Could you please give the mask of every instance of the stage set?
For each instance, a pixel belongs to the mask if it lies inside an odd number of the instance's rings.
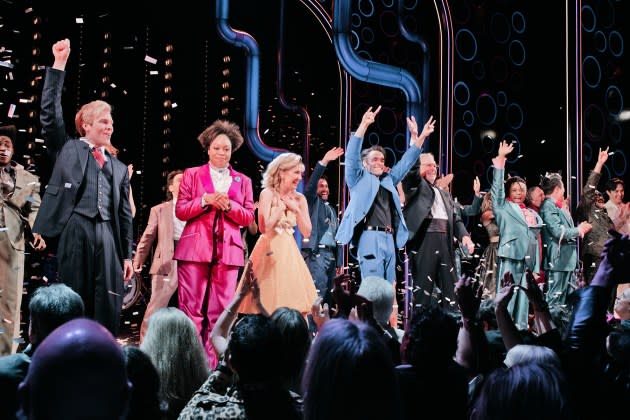
[[[630,2],[609,0],[539,2],[510,0],[265,0],[180,1],[164,7],[148,2],[132,5],[142,11],[128,10],[129,2],[85,2],[74,7],[56,2],[16,0],[0,2],[0,125],[15,124],[19,130],[14,159],[39,176],[44,186],[51,170],[40,135],[39,114],[44,68],[52,63],[51,45],[59,39],[70,38],[73,48],[66,70],[64,108],[73,111],[85,102],[100,98],[112,104],[115,127],[112,143],[120,150],[119,159],[135,168],[131,183],[137,211],[133,221],[134,238],[138,241],[147,223],[150,208],[164,200],[167,172],[199,165],[208,160],[195,137],[214,120],[222,117],[240,125],[246,144],[232,156],[232,165],[252,178],[255,200],[260,192],[261,175],[267,163],[280,153],[290,151],[302,155],[306,166],[305,182],[319,159],[333,146],[343,147],[368,107],[383,106],[378,118],[366,135],[363,147],[378,144],[387,150],[386,165],[392,167],[410,144],[405,118],[412,114],[423,124],[431,114],[437,119],[436,130],[422,148],[435,154],[441,174],[454,173],[451,194],[463,205],[473,201],[472,180],[478,175],[482,191],[490,189],[491,163],[503,138],[517,145],[508,162],[508,172],[521,175],[532,186],[548,171],[561,171],[574,209],[589,171],[595,164],[599,147],[611,151],[599,187],[614,176],[628,181],[627,158],[630,148],[629,111],[623,98],[628,89],[625,41],[629,30],[623,16],[630,16]],[[123,330],[133,343],[149,294],[148,265],[132,282],[125,299]],[[46,252],[28,254],[23,309],[32,290],[54,277],[54,246]],[[349,199],[343,176],[343,159],[328,166],[330,200],[341,216]],[[465,220],[475,242],[482,248],[485,240],[477,217]],[[354,253],[346,248],[344,267],[353,266]],[[407,279],[402,259],[397,273],[401,282]],[[68,127],[75,112],[66,112]]]

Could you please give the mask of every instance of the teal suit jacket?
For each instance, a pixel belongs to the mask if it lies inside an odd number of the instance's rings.
[[[497,255],[500,257],[518,260],[524,260],[527,254],[529,244],[532,239],[537,240],[537,228],[530,228],[519,206],[506,199],[504,185],[504,168],[499,169],[494,168],[493,181],[491,188],[491,192],[493,211],[498,226],[500,231],[500,237]],[[536,214],[538,228],[542,223],[542,219]],[[532,259],[536,256],[530,256]]]
[[[556,206],[554,201],[550,198],[546,198],[540,208],[540,213],[545,224],[542,230],[542,236],[544,247],[543,259],[544,263],[544,269],[552,271],[573,271],[578,267],[577,248],[577,239],[579,235],[578,228],[574,226],[573,220],[569,214]]]

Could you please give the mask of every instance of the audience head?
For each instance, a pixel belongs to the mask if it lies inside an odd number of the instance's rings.
[[[84,304],[82,299],[79,294],[63,283],[54,283],[47,286],[43,286],[36,289],[30,299],[29,306],[30,321],[29,328],[29,340],[34,349],[54,330],[61,325],[73,319],[84,316]]]
[[[408,328],[403,339],[402,350],[402,357],[405,362],[417,367],[441,368],[453,359],[457,348],[457,339],[459,332],[459,326],[454,316],[438,305],[434,304],[429,306],[415,306]]]
[[[561,369],[560,359],[556,353],[551,349],[547,347],[539,345],[517,344],[507,352],[504,362],[505,366],[510,367],[516,364],[529,362],[544,363],[549,363],[560,369]]]
[[[497,330],[498,326],[496,316],[496,306],[494,300],[495,299],[487,298],[481,301],[478,312],[478,319],[482,322],[484,326],[484,330]]]
[[[192,396],[208,377],[208,363],[206,353],[196,328],[192,320],[179,309],[172,307],[166,307],[158,310],[152,314],[148,321],[148,327],[140,347],[151,359],[160,376],[160,396],[162,401],[166,402],[168,412],[172,415],[179,412]]]
[[[617,364],[626,367],[630,367],[630,331],[624,330],[619,331],[612,331],[607,337],[606,344],[607,352]]]
[[[271,319],[259,314],[254,315],[246,315],[237,321],[230,332],[226,357],[231,369],[237,373],[241,384],[249,384],[265,382],[277,382],[281,380],[281,375],[278,366],[281,361],[282,341],[278,330]]]
[[[124,418],[126,413],[131,392],[131,385],[127,379],[124,356],[119,344],[105,327],[90,319],[80,318],[66,322],[51,333],[41,342],[33,356],[26,378],[20,385],[19,390],[24,414],[30,419],[61,419],[65,420],[84,419],[113,419]]]
[[[298,154],[286,152],[276,156],[267,166],[262,178],[262,184],[263,188],[268,188],[278,190],[283,182],[293,182],[301,180],[305,167],[302,161],[302,157]],[[295,183],[294,188],[297,187],[297,183]]]
[[[325,322],[314,341],[309,354],[303,381],[304,403],[304,420],[341,420],[398,418],[400,411],[399,392],[393,364],[389,351],[374,328],[365,323],[338,318]]]
[[[272,323],[278,331],[280,337],[283,354],[282,362],[282,366],[289,388],[299,392],[299,386],[305,362],[311,343],[311,337],[307,323],[304,317],[298,310],[285,307],[279,307],[273,312],[270,317]]]
[[[610,201],[615,204],[618,205],[622,204],[624,196],[625,188],[625,184],[623,180],[615,177],[606,182],[606,191]]]
[[[551,364],[530,362],[516,364],[509,368],[499,368],[490,373],[484,383],[472,410],[471,419],[488,420],[509,418],[516,420],[542,419],[559,420],[572,418],[569,404],[567,386],[563,375],[559,369]]]
[[[614,311],[621,320],[630,320],[630,288],[626,288],[622,293],[617,296],[615,302],[614,307]]]
[[[383,278],[375,276],[367,276],[361,280],[361,283],[357,294],[364,297],[372,302],[373,315],[375,320],[381,325],[387,325],[393,310],[393,305],[395,294],[394,288],[391,283]]]
[[[132,385],[133,389],[130,401],[127,420],[160,419],[163,414],[160,408],[159,392],[160,384],[158,373],[149,356],[139,348],[134,346],[126,346],[122,348],[125,359],[128,378]]]
[[[177,199],[181,182],[183,177],[183,170],[174,170],[169,172],[167,176],[166,188],[166,192],[167,202],[174,198]]]

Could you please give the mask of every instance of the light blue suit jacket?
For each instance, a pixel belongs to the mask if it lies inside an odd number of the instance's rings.
[[[356,137],[353,132],[347,145],[345,156],[345,181],[350,191],[350,201],[346,208],[336,235],[336,240],[343,245],[347,244],[353,239],[354,231],[358,224],[362,222],[370,209],[381,185],[392,194],[392,202],[395,206],[396,211],[394,240],[397,248],[403,248],[408,238],[408,230],[405,223],[396,186],[402,179],[418,159],[422,149],[412,145],[408,148],[401,158],[391,170],[379,179],[363,167],[361,157],[361,149],[363,138]]]

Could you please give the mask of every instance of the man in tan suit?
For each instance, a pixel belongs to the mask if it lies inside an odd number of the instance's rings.
[[[43,250],[46,244],[39,234],[31,238],[30,228],[34,221],[41,202],[39,191],[40,187],[39,178],[27,171],[23,167],[12,160],[17,130],[15,126],[0,127],[0,355],[12,354],[17,350],[20,333],[20,310],[23,287],[25,245],[28,239],[35,250]]]
[[[149,272],[152,276],[151,297],[145,312],[140,331],[140,340],[141,342],[148,326],[149,317],[157,310],[167,306],[172,296],[177,289],[178,282],[176,261],[172,259],[176,244],[186,223],[176,218],[174,211],[183,174],[183,170],[176,170],[169,173],[167,177],[167,201],[151,208],[148,224],[138,244],[133,263],[134,271],[142,272],[142,266],[150,251],[157,234],[158,240]]]

